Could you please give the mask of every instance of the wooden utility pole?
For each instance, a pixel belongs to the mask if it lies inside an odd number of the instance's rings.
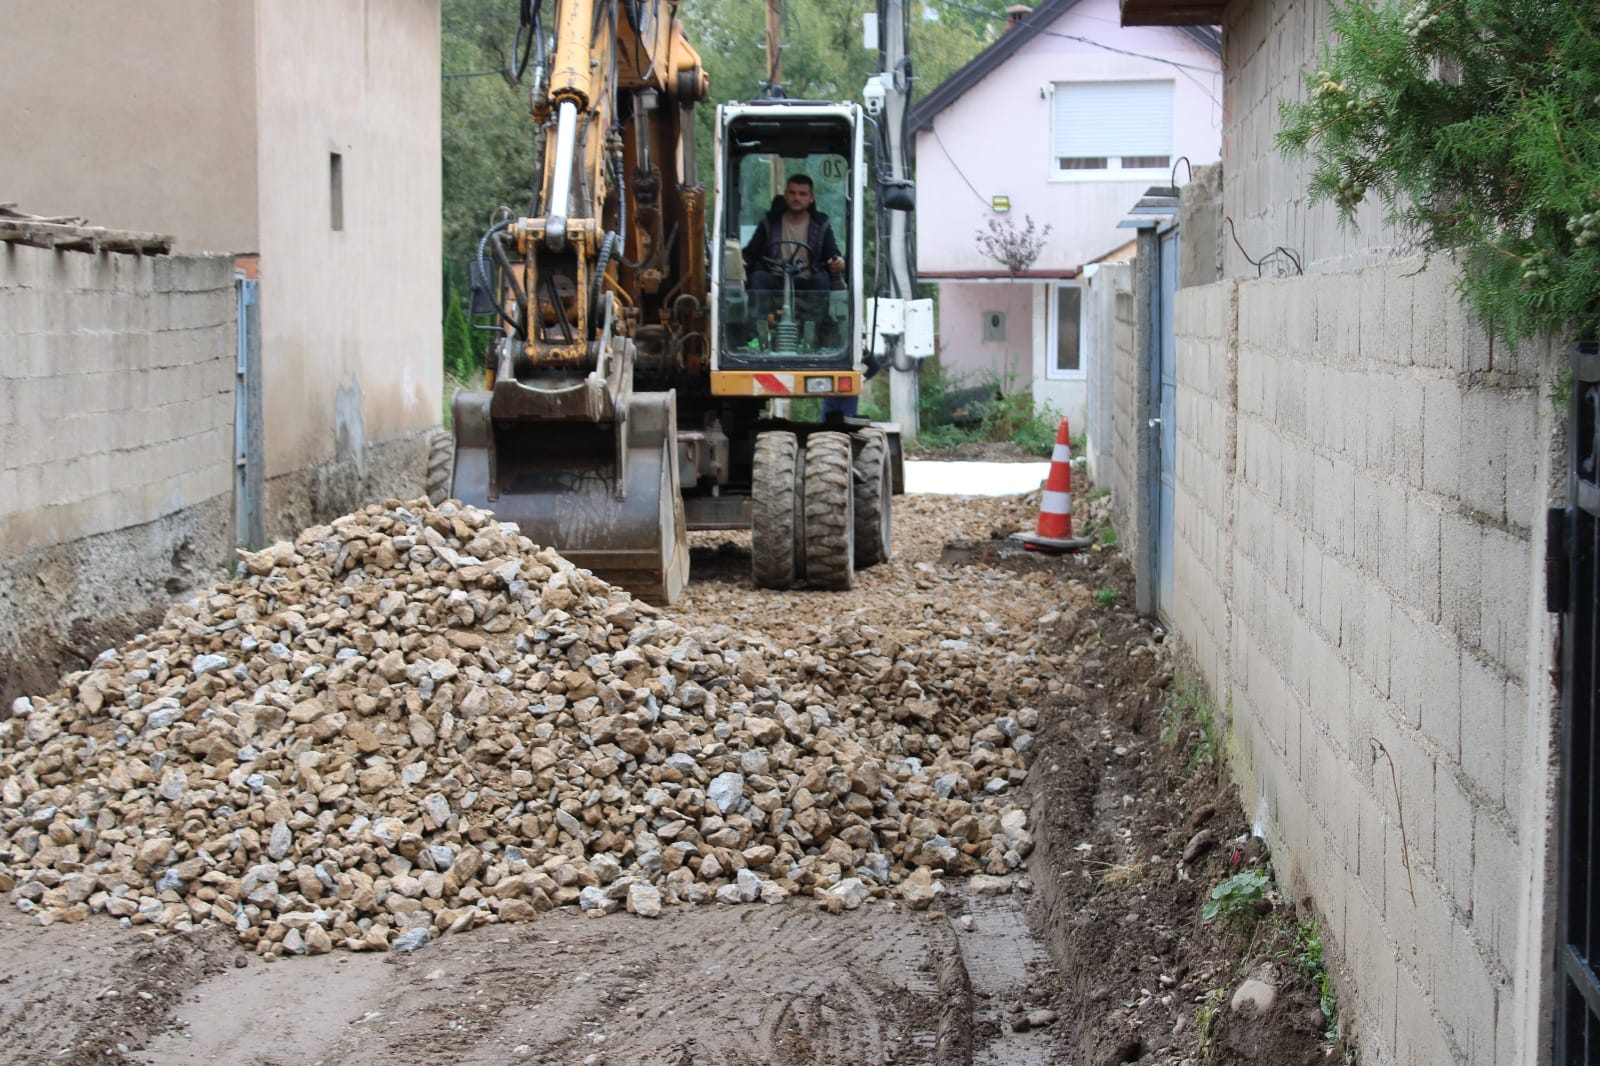
[[[766,0],[766,42],[768,69],[767,80],[768,95],[777,95],[782,85],[781,24],[781,0]]]

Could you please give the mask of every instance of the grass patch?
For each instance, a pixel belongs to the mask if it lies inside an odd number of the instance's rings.
[[[1318,991],[1320,1007],[1326,1020],[1326,1026],[1323,1037],[1327,1043],[1336,1044],[1340,1038],[1340,1019],[1337,999],[1324,959],[1324,951],[1320,930],[1314,918],[1307,917],[1299,921],[1295,929],[1293,961],[1306,973]]]
[[[1214,1030],[1216,1019],[1228,997],[1226,989],[1218,987],[1209,990],[1195,1012],[1196,1028],[1200,1046],[1208,1061],[1214,1060],[1215,1052],[1215,1035]]]
[[[1199,689],[1190,681],[1180,675],[1174,679],[1170,701],[1162,712],[1161,743],[1169,746],[1186,740],[1193,745],[1188,758],[1188,765],[1192,768],[1202,765],[1217,766],[1219,757],[1218,732],[1215,710]]]

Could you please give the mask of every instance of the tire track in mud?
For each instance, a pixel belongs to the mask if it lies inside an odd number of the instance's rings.
[[[566,953],[545,958],[563,963],[534,1003],[520,999],[514,972],[494,994],[499,1013],[497,1033],[468,1050],[459,1045],[450,1050],[455,1061],[506,1061],[506,1032],[539,1033],[524,1053],[528,1062],[675,1063],[781,1064],[930,1062],[937,997],[933,927],[921,922],[825,915],[800,900],[782,905],[676,915],[649,927],[622,919],[604,923],[626,937],[604,936],[604,947],[595,942],[596,923],[583,921]]]
[[[553,912],[508,933],[504,926],[445,938],[412,955],[351,959],[364,972],[343,978],[346,984],[381,983],[330,1021],[290,1027],[247,1061],[265,1066],[322,1062],[358,1064],[418,1063],[647,1064],[723,1063],[732,1066],[868,1066],[881,1063],[909,1066],[967,1060],[936,1053],[942,1011],[940,971],[958,950],[945,921],[878,906],[832,916],[797,898],[770,906],[673,908],[653,923],[620,915],[596,922],[570,912]],[[178,1012],[188,1035],[167,1037],[149,1047],[143,1061],[175,1064],[240,1060],[241,1047],[225,1038],[211,1041],[231,1003],[249,1002],[251,1013],[267,1018],[330,982],[331,956],[272,964],[272,971],[295,970],[295,982],[279,982],[276,992],[233,972],[195,990],[200,996]],[[268,966],[251,964],[258,979]]]

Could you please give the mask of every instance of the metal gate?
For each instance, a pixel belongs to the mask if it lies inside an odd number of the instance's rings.
[[[258,281],[240,270],[235,274],[237,307],[234,468],[235,510],[235,539],[240,546],[250,549],[263,547],[264,529],[262,502],[264,477],[259,306]]]
[[[1146,427],[1136,438],[1134,464],[1136,493],[1132,526],[1138,543],[1134,556],[1136,610],[1168,620],[1174,598],[1175,468],[1177,429],[1175,335],[1175,296],[1178,286],[1178,192],[1175,188],[1151,187],[1118,226],[1138,230],[1135,291],[1139,306],[1136,353],[1135,419]]]
[[[1155,605],[1158,616],[1169,622],[1174,596],[1176,414],[1175,298],[1178,285],[1178,228],[1174,222],[1159,232],[1159,266],[1153,299],[1156,304],[1152,318],[1156,335],[1153,340],[1158,356],[1154,361],[1155,379],[1152,398],[1155,402],[1158,452],[1154,527],[1156,539],[1155,577]]]
[[[1566,1066],[1600,1062],[1600,921],[1600,879],[1596,875],[1600,849],[1600,752],[1597,748],[1597,661],[1600,657],[1597,611],[1600,602],[1600,422],[1600,351],[1593,342],[1573,347],[1573,398],[1569,424],[1569,507],[1550,512],[1547,533],[1547,593],[1550,610],[1563,614],[1561,779],[1562,808],[1558,879],[1558,911],[1556,1063]]]

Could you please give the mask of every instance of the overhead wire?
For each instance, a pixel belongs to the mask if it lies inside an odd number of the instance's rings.
[[[955,160],[949,150],[944,144],[935,124],[930,123],[928,128],[945,157],[977,199],[988,206],[989,201],[979,192]]]
[[[1047,29],[1038,29],[1033,31],[1041,35],[1071,40],[1128,56],[1146,59],[1179,68],[1207,73],[1216,73],[1209,68],[1180,62],[1162,57],[1119,48],[1085,37]],[[1008,15],[988,11],[961,3],[956,0],[938,0],[942,5],[955,8],[993,20],[1009,19]]]

